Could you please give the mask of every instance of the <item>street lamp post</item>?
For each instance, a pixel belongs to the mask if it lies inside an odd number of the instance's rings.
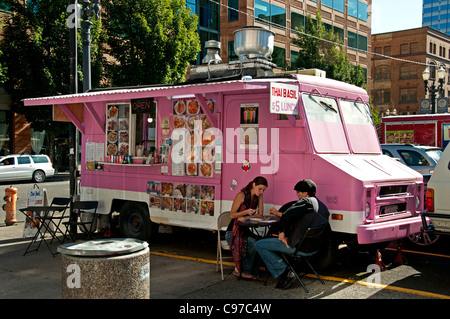
[[[433,77],[433,81],[430,86],[428,86],[428,82],[430,78],[430,72],[428,68],[426,68],[422,74],[423,80],[424,80],[425,90],[425,95],[428,91],[430,95],[431,103],[432,108],[431,113],[434,114],[436,113],[436,93],[439,93],[439,96],[442,96],[444,93],[443,86],[446,73],[445,69],[441,66],[437,72],[439,85],[437,88],[435,84],[435,80]]]
[[[90,20],[91,17],[98,18],[100,9],[99,0],[94,0],[91,4],[91,1],[87,0],[82,0],[81,3],[81,23],[82,33],[83,55],[83,91],[85,92],[91,88],[91,61],[90,46],[91,42],[90,35],[90,30],[93,23]]]

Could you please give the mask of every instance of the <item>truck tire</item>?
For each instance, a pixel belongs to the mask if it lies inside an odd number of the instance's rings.
[[[140,239],[138,240],[149,241],[152,231],[151,222],[149,217],[149,213],[146,206],[142,204],[134,202],[126,202],[122,207],[120,211],[119,224],[120,230],[122,237]]]
[[[338,242],[336,238],[329,225],[322,236],[322,240],[320,248],[318,253],[314,257],[314,262],[319,270],[326,268],[333,264],[336,260],[338,252]]]

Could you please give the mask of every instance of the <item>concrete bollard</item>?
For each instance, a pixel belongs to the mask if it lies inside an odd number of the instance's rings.
[[[148,243],[129,238],[127,239],[104,239],[60,245],[57,250],[62,254],[61,264],[62,268],[62,299],[150,299],[150,258]]]

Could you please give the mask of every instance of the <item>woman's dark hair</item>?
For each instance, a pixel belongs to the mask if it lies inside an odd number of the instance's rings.
[[[250,192],[253,187],[253,183],[255,183],[255,186],[262,185],[268,187],[268,183],[266,178],[259,176],[248,183],[248,185],[241,190],[244,194],[246,194],[250,193]]]

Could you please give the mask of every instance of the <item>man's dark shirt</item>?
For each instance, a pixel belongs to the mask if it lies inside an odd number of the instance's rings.
[[[280,232],[284,232],[288,240],[289,247],[295,247],[302,239],[308,228],[321,226],[328,223],[329,215],[329,211],[325,205],[315,197],[304,197],[292,205],[282,216],[280,222]],[[307,250],[311,250],[309,247]]]

